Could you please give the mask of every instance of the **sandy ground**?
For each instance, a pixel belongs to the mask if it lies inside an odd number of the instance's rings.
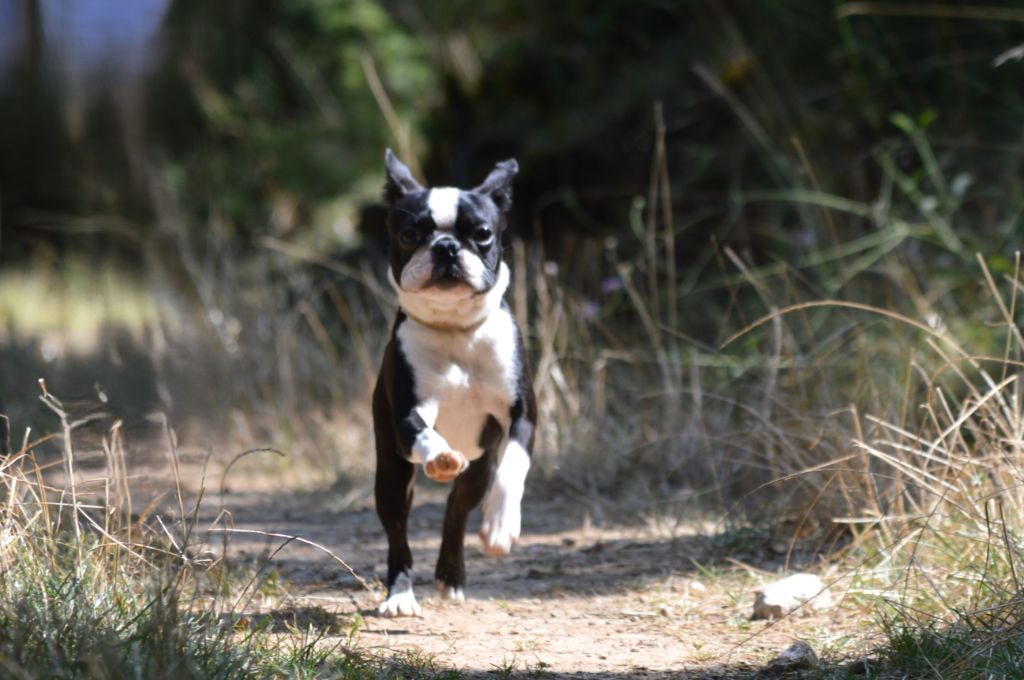
[[[421,478],[411,521],[411,541],[416,562],[415,582],[424,617],[389,619],[376,616],[385,569],[386,544],[375,514],[365,494],[248,491],[208,497],[201,515],[207,525],[224,505],[236,530],[286,534],[324,545],[371,586],[367,589],[329,554],[307,544],[258,534],[231,533],[228,542],[229,561],[270,559],[287,590],[254,599],[249,609],[299,627],[329,619],[341,633],[353,630],[355,646],[370,652],[415,651],[432,656],[439,666],[461,669],[472,676],[526,676],[578,678],[632,678],[655,677],[706,678],[749,677],[794,640],[808,640],[818,652],[845,649],[864,632],[844,607],[769,624],[749,621],[754,589],[782,565],[760,546],[724,541],[712,525],[666,523],[650,520],[593,523],[587,505],[564,497],[527,498],[524,507],[524,535],[509,557],[495,558],[482,554],[475,532],[467,537],[468,600],[460,606],[443,602],[434,594],[432,576],[443,510],[443,488]],[[471,519],[471,532],[479,525],[479,513]],[[610,510],[604,516],[624,516]]]
[[[723,532],[720,522],[685,521],[602,499],[576,497],[553,482],[543,490],[529,484],[524,505],[522,538],[508,557],[486,557],[476,536],[480,511],[471,516],[467,547],[467,601],[460,606],[441,601],[434,592],[432,575],[439,545],[446,487],[420,476],[410,524],[417,596],[425,614],[420,618],[386,619],[375,614],[384,592],[386,545],[366,482],[347,491],[297,491],[273,473],[243,465],[232,468],[224,494],[219,493],[220,473],[208,470],[196,533],[219,558],[226,544],[227,563],[269,574],[274,587],[259,588],[244,608],[253,618],[271,616],[279,633],[307,629],[310,624],[332,631],[324,643],[371,653],[416,652],[433,658],[438,667],[459,669],[471,677],[622,678],[731,678],[778,677],[761,671],[770,660],[796,640],[807,640],[819,654],[860,657],[869,622],[854,606],[841,601],[830,609],[769,623],[749,620],[756,588],[785,574],[785,546],[772,545],[762,533]],[[144,496],[164,498],[161,506],[172,515],[178,506],[166,461],[153,460],[131,475],[139,487],[136,508]],[[181,455],[185,508],[194,504],[204,457],[196,452]],[[103,478],[100,455],[93,466],[82,464],[81,478]],[[826,566],[806,557],[805,569],[831,579]],[[227,535],[210,527],[232,527]]]

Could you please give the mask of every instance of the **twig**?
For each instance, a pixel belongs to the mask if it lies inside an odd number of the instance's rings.
[[[272,555],[275,555],[289,543],[295,541],[315,548],[323,552],[345,568],[356,581],[368,592],[374,592],[374,588],[364,579],[345,561],[323,545],[302,537],[286,534],[269,532],[253,529],[221,528],[214,527],[209,530],[215,532],[235,533],[266,536],[275,538],[286,539],[286,542],[277,548]]]
[[[226,480],[228,473],[233,465],[242,458],[255,453],[266,452],[275,454],[282,458],[287,458],[286,454],[276,449],[268,447],[258,447],[243,451],[232,458],[232,459],[224,469],[222,473],[219,491],[222,496],[225,492],[226,486]]]
[[[399,118],[383,85],[370,52],[364,51],[361,55],[361,65],[372,93],[388,125],[396,139],[400,153],[404,160],[416,174],[422,176],[422,170],[412,149],[408,126],[403,124]]]
[[[837,9],[836,16],[840,19],[856,16],[898,16],[1017,22],[1024,22],[1024,10],[1004,7],[959,5],[930,3],[884,2],[873,2],[866,1],[846,3]]]

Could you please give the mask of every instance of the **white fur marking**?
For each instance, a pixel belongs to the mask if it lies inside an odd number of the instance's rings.
[[[426,400],[419,403],[414,409],[428,427],[434,427],[438,416],[439,408],[437,401],[431,400]]]
[[[428,208],[438,229],[450,229],[454,226],[458,212],[458,205],[460,189],[451,187],[433,188],[428,195]]]
[[[470,376],[460,365],[453,363],[449,367],[444,376],[444,380],[452,387],[469,388]]]
[[[429,294],[436,297],[451,298],[465,297],[473,292],[481,291],[485,285],[486,266],[478,256],[467,248],[460,249],[459,264],[465,275],[469,290],[464,287],[457,287],[453,289],[428,291],[423,290],[432,280],[434,268],[434,257],[430,249],[439,241],[447,236],[445,231],[434,232],[433,237],[416,251],[402,269],[400,280],[400,289],[408,293],[412,292],[424,295]]]
[[[494,555],[507,554],[518,540],[521,529],[521,502],[525,484],[525,478],[530,466],[530,456],[518,441],[510,441],[507,445],[498,466],[493,484],[484,502],[484,518],[481,525],[480,534],[486,553]]]
[[[401,288],[410,291],[419,291],[431,281],[434,267],[433,258],[428,245],[422,248],[413,255],[403,268],[401,274]],[[393,277],[389,268],[389,276]]]
[[[474,290],[481,290],[484,286],[484,277],[486,268],[482,260],[475,253],[464,247],[460,252],[460,266],[465,275],[467,281]]]
[[[388,279],[397,294],[400,307],[411,316],[428,324],[436,325],[468,328],[477,324],[499,309],[510,278],[507,265],[502,261],[494,286],[486,292],[478,294],[468,285],[455,287],[448,289],[429,288],[421,290],[413,286],[405,287],[405,271],[409,269],[408,263],[402,274],[403,284],[401,285],[396,281],[390,268],[388,270]]]
[[[451,586],[444,584],[441,580],[436,580],[435,583],[437,590],[443,600],[449,601],[458,604],[464,603],[465,599],[465,595],[463,589],[455,586]]]
[[[389,618],[404,616],[420,616],[422,612],[420,607],[415,598],[412,581],[408,573],[402,572],[398,576],[386,600],[378,607],[378,613]]]
[[[411,462],[416,464],[425,463],[430,460],[445,452],[452,451],[452,447],[431,427],[427,427],[418,433],[411,449]]]
[[[399,303],[411,316],[399,326],[397,336],[402,350],[413,372],[417,404],[437,404],[436,421],[424,419],[452,450],[461,452],[469,461],[482,456],[479,440],[487,416],[495,417],[506,433],[510,425],[510,409],[516,397],[520,369],[517,362],[515,322],[509,313],[500,307],[503,294],[508,284],[508,269],[503,263],[499,272],[498,282],[488,293],[448,306],[438,304],[438,299],[399,290]],[[437,446],[431,434],[422,434],[424,445],[418,452],[425,456]],[[429,323],[449,324],[469,328],[465,330],[443,330],[418,323],[417,318]]]

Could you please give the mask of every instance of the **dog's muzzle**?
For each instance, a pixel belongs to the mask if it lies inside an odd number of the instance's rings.
[[[465,281],[465,275],[462,269],[460,259],[461,246],[456,239],[448,237],[439,240],[430,247],[433,263],[433,280],[435,284],[440,286],[453,285]]]

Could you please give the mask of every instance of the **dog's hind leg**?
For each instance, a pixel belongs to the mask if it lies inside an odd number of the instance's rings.
[[[441,547],[435,573],[435,583],[439,592],[444,599],[459,602],[463,601],[466,580],[464,550],[464,542],[469,514],[483,499],[493,476],[496,460],[496,450],[501,438],[501,429],[496,420],[490,417],[481,437],[484,453],[481,457],[471,462],[467,470],[456,479],[448,499],[444,522]]]
[[[536,407],[531,392],[526,392],[523,398],[515,404],[512,410],[512,426],[497,467],[494,479],[485,501],[480,533],[485,552],[491,555],[506,555],[519,538],[521,527],[521,504],[526,476],[530,468],[536,418]]]
[[[413,591],[412,571],[413,561],[407,534],[407,521],[413,498],[413,485],[416,467],[398,453],[394,432],[387,419],[378,420],[375,416],[377,456],[375,495],[377,514],[386,533],[388,542],[387,598],[379,607],[379,613],[387,617],[404,616],[417,616],[422,613]],[[375,395],[374,411],[387,408],[386,403],[380,403]]]

